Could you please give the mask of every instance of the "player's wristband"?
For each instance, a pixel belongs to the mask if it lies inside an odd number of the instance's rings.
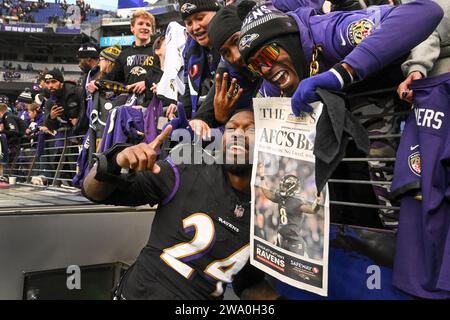
[[[126,148],[131,145],[125,144],[116,144],[105,152],[100,154],[94,154],[97,164],[97,171],[95,177],[96,180],[100,181],[114,184],[118,183],[119,186],[122,186],[127,181],[123,177],[127,175],[121,174],[122,168],[117,164],[116,159],[117,155]]]
[[[347,88],[348,87],[352,84],[354,80],[352,75],[345,69],[341,63],[338,63],[333,66],[333,68],[329,70],[336,76],[341,84],[341,89]]]

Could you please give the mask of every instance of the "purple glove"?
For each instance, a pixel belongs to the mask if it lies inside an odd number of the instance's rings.
[[[186,117],[185,111],[183,105],[180,103],[178,103],[177,108],[178,117],[173,119],[168,122],[163,126],[162,131],[164,131],[167,126],[170,125],[172,126],[172,134],[175,130],[180,129],[188,129],[193,137],[193,132]]]
[[[301,81],[293,96],[292,95],[291,104],[292,110],[295,116],[300,116],[301,112],[310,112],[314,109],[308,104],[320,100],[315,91],[319,88],[336,91],[342,90],[343,87],[351,83],[353,79],[349,73],[339,64],[328,71],[305,79]]]

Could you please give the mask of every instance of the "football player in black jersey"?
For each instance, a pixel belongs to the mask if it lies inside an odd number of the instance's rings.
[[[305,214],[315,214],[320,207],[321,195],[317,196],[312,205],[305,202],[298,193],[300,186],[300,180],[294,175],[286,175],[282,177],[279,184],[279,188],[272,192],[266,182],[264,175],[264,164],[258,166],[258,174],[261,180],[261,190],[266,198],[273,202],[278,203],[279,215],[278,221],[279,221],[277,240],[277,246],[303,256],[312,256],[308,253],[308,249],[302,235],[302,228],[305,218]]]
[[[170,126],[151,144],[142,143],[128,148],[115,147],[99,157],[97,166],[93,168],[84,182],[83,193],[93,201],[109,204],[134,206],[146,204],[158,204],[148,244],[142,250],[136,261],[122,280],[119,288],[120,298],[129,299],[214,299],[221,298],[227,283],[233,282],[234,277],[247,263],[249,256],[250,213],[250,190],[251,168],[250,159],[254,138],[254,126],[253,111],[245,110],[235,114],[227,123],[222,141],[224,155],[227,164],[175,164],[170,155],[165,161],[156,161],[157,148],[169,134]],[[135,172],[119,175],[122,168],[130,169]],[[241,157],[246,157],[244,165],[233,161]]]

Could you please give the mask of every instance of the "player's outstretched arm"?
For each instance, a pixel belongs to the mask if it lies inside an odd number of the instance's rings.
[[[320,195],[316,196],[316,198],[312,204],[304,204],[300,206],[300,214],[304,213],[309,214],[315,214],[319,210],[321,205],[324,205],[320,202],[322,201],[322,192]]]
[[[129,169],[137,171],[151,171],[156,174],[160,173],[160,168],[156,163],[158,151],[162,143],[170,134],[172,128],[169,124],[165,129],[155,140],[148,144],[143,143],[126,148],[115,154],[109,154],[104,164],[101,163],[93,167],[88,175],[85,179],[83,185],[83,192],[85,196],[95,201],[102,201],[108,198],[113,192],[119,188],[119,180],[114,181],[114,177],[118,177],[122,169]],[[97,167],[102,165],[102,169]],[[102,161],[100,159],[98,163]]]
[[[265,197],[273,202],[276,202],[276,198],[274,193],[271,191],[270,190],[265,179],[264,172],[264,166],[263,164],[259,164],[258,167],[258,174],[260,178],[261,182],[260,187]]]

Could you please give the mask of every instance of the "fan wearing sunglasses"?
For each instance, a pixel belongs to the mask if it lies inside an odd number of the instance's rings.
[[[229,117],[235,109],[246,108],[252,105],[252,98],[256,96],[258,92],[265,96],[280,96],[280,90],[274,85],[248,70],[239,52],[238,43],[242,21],[249,8],[254,6],[256,2],[248,1],[242,1],[239,6],[229,5],[219,10],[216,15],[212,18],[208,26],[208,33],[210,42],[214,50],[217,50],[221,54],[222,60],[219,64],[216,71],[216,83],[209,92],[204,102],[198,111],[194,119],[190,121],[190,125],[198,135],[205,136],[205,133],[209,132],[209,127],[216,127],[222,125]],[[303,4],[298,2],[297,7]],[[243,11],[243,15],[239,13]]]
[[[278,10],[269,2],[256,5],[247,13],[241,29],[238,46],[243,60],[251,72],[267,80],[282,90],[284,96],[292,97],[292,112],[298,116],[303,112],[312,112],[309,104],[319,100],[315,92],[319,88],[335,91],[343,90],[388,66],[392,62],[406,56],[410,50],[427,38],[434,30],[442,18],[443,12],[439,5],[427,0],[418,0],[401,6],[375,6],[365,10],[345,12],[335,12],[325,15],[319,15],[311,8],[300,8],[295,11],[284,13]]]
[[[194,120],[191,121],[191,126],[196,132],[194,123],[201,122],[208,126],[216,127],[222,125],[226,122],[235,109],[246,108],[252,105],[252,99],[256,94],[262,83],[263,79],[254,75],[249,71],[241,58],[237,44],[239,37],[242,21],[238,16],[237,7],[233,5],[228,5],[217,12],[208,25],[208,33],[213,49],[218,51],[221,55],[222,59],[218,66],[216,73],[216,81],[198,112]],[[270,85],[267,81],[265,84]]]

